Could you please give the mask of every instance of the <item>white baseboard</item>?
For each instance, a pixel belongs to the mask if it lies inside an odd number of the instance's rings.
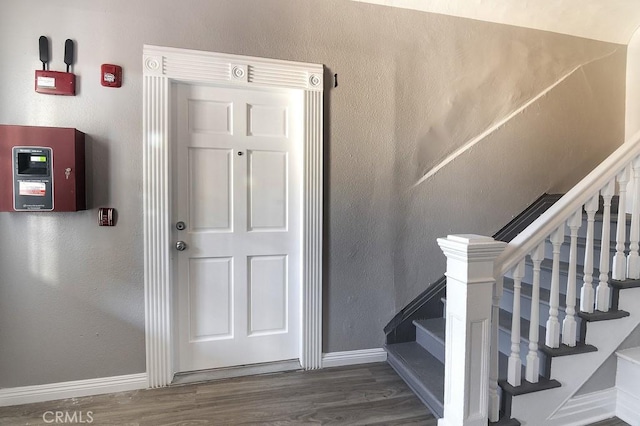
[[[617,389],[618,393],[616,413],[616,416],[630,425],[640,425],[640,398],[629,393],[621,389]]]
[[[148,380],[146,373],[135,374],[49,384],[11,388],[0,389],[0,407],[56,400],[61,399],[135,390],[147,388]],[[387,354],[382,348],[371,349],[328,353],[322,355],[322,367],[325,368],[387,361]]]
[[[385,362],[387,359],[387,354],[385,350],[381,348],[370,349],[349,351],[326,353],[322,355],[322,366],[323,368],[361,364],[379,362]]]
[[[568,426],[589,424],[610,418],[616,415],[616,411],[617,389],[613,387],[608,389],[574,397],[567,401],[551,418],[553,424],[560,424]]]
[[[0,389],[0,407],[14,405],[48,401],[67,398],[89,396],[102,394],[135,390],[147,388],[148,381],[146,373],[135,374],[67,382],[21,387]]]

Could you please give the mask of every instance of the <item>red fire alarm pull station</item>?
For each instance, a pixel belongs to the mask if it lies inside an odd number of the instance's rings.
[[[0,212],[41,211],[69,212],[86,209],[85,181],[85,134],[73,128],[60,128],[0,125]]]
[[[73,40],[67,39],[65,43],[65,50],[64,61],[67,66],[67,72],[48,71],[49,53],[48,38],[42,35],[39,40],[40,60],[42,63],[42,70],[35,70],[35,91],[39,93],[61,95],[75,96],[75,74],[70,72],[70,67],[73,62],[74,48]]]
[[[101,64],[101,85],[107,87],[121,87],[122,83],[122,67],[117,65],[107,64]]]

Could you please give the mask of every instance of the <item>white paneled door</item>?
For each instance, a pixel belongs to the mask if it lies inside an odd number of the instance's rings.
[[[178,371],[190,371],[294,359],[300,358],[301,212],[302,129],[299,114],[302,96],[292,91],[269,91],[182,84],[175,87],[176,140],[174,156],[174,223],[184,222],[184,230],[175,229],[176,240],[184,242],[183,250],[176,249],[177,260],[176,277],[178,352]]]

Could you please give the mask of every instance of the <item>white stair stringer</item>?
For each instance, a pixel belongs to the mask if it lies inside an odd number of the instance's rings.
[[[514,396],[512,400],[511,415],[519,420],[523,426],[537,426],[542,425],[561,426],[566,424],[566,418],[554,416],[575,394],[581,387],[595,372],[617,349],[625,339],[640,323],[640,288],[622,290],[620,294],[619,309],[629,312],[631,316],[618,319],[587,323],[586,343],[596,346],[598,350],[594,352],[558,357],[553,358],[551,366],[551,378],[557,380],[561,383],[561,387],[532,393]]]

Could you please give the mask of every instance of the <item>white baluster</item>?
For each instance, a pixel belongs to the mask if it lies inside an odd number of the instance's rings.
[[[568,273],[566,297],[566,315],[563,322],[562,337],[562,343],[572,347],[576,345],[577,337],[577,323],[575,318],[576,310],[576,285],[577,263],[577,245],[578,231],[581,225],[582,219],[582,209],[579,209],[566,223],[570,230],[570,249]]]
[[[611,234],[610,230],[611,214],[611,202],[615,189],[615,180],[613,180],[601,190],[601,196],[603,197],[604,205],[601,244],[600,255],[599,278],[599,283],[596,289],[595,302],[595,308],[600,311],[605,312],[609,311],[610,291],[608,283],[609,266],[610,258],[610,244]]]
[[[503,292],[503,277],[498,277],[494,286],[492,302],[491,333],[490,363],[489,380],[489,410],[488,414],[490,423],[499,421],[500,415],[500,396],[498,390],[499,362],[499,320],[500,302]]]
[[[594,229],[595,213],[597,212],[599,201],[599,194],[595,194],[584,206],[587,216],[587,229],[585,253],[583,287],[582,285],[581,293],[580,308],[582,312],[592,313],[594,310],[594,291],[592,283],[593,281],[593,267],[594,245]]]
[[[514,269],[512,274],[514,283],[512,318],[511,333],[511,353],[508,362],[508,369],[507,382],[513,386],[521,386],[521,375],[522,365],[520,357],[521,323],[521,283],[524,276],[525,268],[524,258]]]
[[[628,167],[627,167],[617,175],[617,179],[619,187],[619,197],[617,221],[616,244],[616,253],[613,259],[612,278],[615,280],[626,280],[626,258],[624,253],[626,238],[626,195],[630,172]]]
[[[529,351],[526,358],[527,362],[525,374],[525,377],[528,382],[537,383],[539,379],[539,361],[538,352],[539,326],[540,316],[539,311],[540,299],[539,295],[540,291],[540,274],[541,264],[544,258],[544,241],[535,249],[529,254],[533,263],[533,282],[530,318],[529,341]]]
[[[632,279],[636,279],[640,278],[640,257],[639,253],[640,225],[640,159],[636,158],[632,163],[632,173],[634,193],[633,196],[631,221],[629,254],[627,258],[627,278]]]
[[[549,317],[546,323],[546,334],[545,345],[551,348],[558,348],[560,340],[560,326],[558,318],[559,298],[559,280],[560,258],[560,252],[561,246],[564,241],[564,224],[551,234],[550,238],[553,250],[552,278],[551,280]]]

